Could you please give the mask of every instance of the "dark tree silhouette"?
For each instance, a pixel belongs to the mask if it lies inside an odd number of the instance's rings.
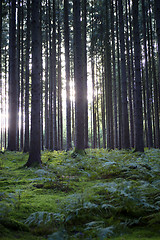
[[[135,95],[135,151],[139,151],[142,152],[144,151],[143,132],[143,122],[142,103],[141,83],[140,60],[141,58],[141,52],[139,34],[139,27],[138,10],[138,0],[134,1],[133,2],[133,33],[134,39],[135,65],[135,88],[136,86]]]
[[[26,164],[27,168],[28,167],[41,164],[41,160],[40,131],[40,72],[41,68],[40,63],[40,53],[41,48],[40,43],[40,1],[38,0],[34,0],[32,3],[32,90],[31,111],[31,140],[30,147],[29,158]]]
[[[24,152],[28,152],[29,150],[29,63],[30,45],[30,0],[27,0],[27,24],[26,41],[26,56],[25,66],[26,64],[25,70],[26,68],[25,75],[25,133],[24,148]]]
[[[67,150],[68,150],[72,147],[71,142],[71,107],[70,90],[70,64],[69,47],[69,30],[68,13],[68,0],[64,0],[64,29],[65,47],[65,60],[66,66],[65,64],[66,82],[66,121],[67,139]]]
[[[78,152],[83,152],[84,148],[84,98],[83,94],[84,92],[83,85],[84,87],[83,81],[82,62],[82,53],[81,48],[82,50],[81,35],[81,31],[80,12],[80,0],[73,0],[74,21],[74,43],[75,65],[74,70],[75,68],[75,75],[74,73],[75,79],[75,128],[75,132],[76,136],[75,143],[75,151]]]
[[[9,117],[8,124],[9,122],[8,137],[8,150],[14,151],[17,150],[17,125],[18,115],[18,111],[17,100],[18,102],[17,93],[17,70],[16,61],[17,63],[16,56],[17,56],[16,53],[16,0],[11,0],[10,3],[10,14],[11,12],[9,27]]]

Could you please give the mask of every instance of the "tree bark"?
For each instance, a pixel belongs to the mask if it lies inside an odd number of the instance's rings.
[[[9,34],[9,117],[8,124],[9,122],[8,135],[8,150],[12,151],[16,151],[17,149],[17,128],[18,114],[18,110],[17,101],[18,103],[17,94],[17,68],[16,64],[17,60],[16,59],[17,55],[16,50],[16,0],[11,0],[10,3],[10,9],[11,17],[10,15]]]
[[[140,44],[139,31],[139,27],[138,10],[138,0],[134,1],[133,2],[133,27],[134,45],[134,49],[135,55],[134,53],[135,59],[135,85],[136,89],[135,96],[135,151],[145,152],[144,151],[143,130],[143,121],[142,102],[141,82],[141,70],[140,66],[141,52]]]
[[[70,63],[69,46],[69,30],[68,9],[68,0],[64,0],[64,29],[65,47],[65,65],[66,83],[66,120],[67,138],[67,150],[68,150],[72,147],[71,140],[71,106],[70,81]]]
[[[22,151],[26,152],[29,152],[29,76],[30,78],[29,69],[29,62],[30,56],[29,58],[30,52],[30,19],[30,0],[27,0],[27,24],[26,41],[26,55],[25,70],[26,68],[25,75],[25,135],[24,150]]]
[[[121,81],[122,99],[122,148],[126,149],[130,148],[129,129],[128,115],[127,96],[127,85],[126,68],[125,51],[124,32],[124,26],[123,13],[123,9],[122,0],[119,0],[118,4],[119,8],[119,18],[120,36],[120,40],[121,58]]]
[[[31,142],[30,147],[29,158],[25,166],[29,167],[31,166],[40,165],[41,163],[41,149],[40,138],[41,140],[40,133],[40,74],[41,68],[40,64],[41,60],[40,51],[41,53],[40,36],[40,1],[38,0],[34,0],[32,3],[32,90],[31,111]]]
[[[80,0],[73,0],[73,12],[74,16],[73,21],[74,19],[74,43],[75,63],[75,102],[76,106],[75,111],[75,131],[76,135],[75,146],[75,151],[78,152],[83,152],[84,148],[84,94],[83,96],[84,90],[83,76],[82,67],[82,51],[81,32],[80,12]]]

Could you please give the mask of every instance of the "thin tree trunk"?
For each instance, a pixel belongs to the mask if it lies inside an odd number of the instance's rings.
[[[156,139],[155,146],[158,148],[160,148],[160,133],[159,120],[159,116],[158,99],[158,86],[156,72],[155,59],[154,46],[153,41],[153,37],[152,24],[151,13],[149,13],[149,17],[150,31],[150,37],[151,47],[152,61],[152,65],[153,81],[154,98],[154,102],[155,118],[155,141]],[[149,1],[149,7],[150,5],[150,0]]]
[[[129,104],[129,108],[130,116],[129,114],[130,122],[130,145],[133,149],[134,145],[134,121],[133,117],[134,113],[133,105],[132,90],[132,84],[131,67],[130,50],[129,42],[128,38],[129,40],[129,28],[128,23],[129,25],[128,15],[127,4],[127,0],[126,2],[126,29],[127,27],[126,36],[126,40],[127,56],[127,64],[128,80],[128,92]],[[132,33],[131,31],[130,36]]]
[[[67,150],[68,150],[72,147],[71,140],[71,103],[70,78],[70,63],[69,46],[69,31],[68,14],[68,0],[64,0],[64,29],[65,47],[65,60],[66,66],[65,64],[66,82],[66,120],[67,138]]]
[[[105,82],[106,100],[106,115],[107,139],[107,146],[109,149],[113,149],[114,147],[114,143],[113,126],[113,115],[112,96],[112,83],[111,64],[111,51],[109,35],[109,23],[110,19],[108,6],[110,6],[110,0],[106,0],[106,27],[105,46],[105,76],[106,82]]]
[[[8,138],[8,150],[14,151],[17,150],[17,123],[18,119],[17,104],[18,99],[17,98],[17,76],[16,55],[17,57],[16,50],[16,0],[11,0],[10,3],[11,3],[11,7],[10,11],[11,15],[10,17],[9,38],[9,119]]]
[[[158,66],[158,74],[159,90],[159,106],[160,104],[160,16],[159,18],[160,14],[160,5],[158,0],[154,0],[154,6],[155,14],[156,24],[156,28],[158,43],[158,61],[159,59]]]
[[[43,8],[42,10],[42,5],[41,3],[40,10],[40,39],[41,49],[40,54],[41,52],[40,65],[41,70],[40,73],[40,127],[41,143],[41,149],[44,150],[44,143],[43,128],[43,87],[44,89],[43,84],[43,55],[42,51],[43,45],[42,47],[43,41],[42,25],[42,18],[43,18],[42,14]]]
[[[116,33],[117,45],[116,43],[117,51],[117,60],[118,76],[118,112],[119,116],[118,121],[118,148],[121,149],[122,145],[122,107],[121,90],[121,82],[120,65],[120,61],[119,44],[119,33],[118,28],[119,30],[118,25],[119,20],[118,13],[118,1],[116,1],[116,24],[117,22],[116,27]]]
[[[60,2],[59,0],[58,3],[58,147],[59,149],[63,149],[63,124],[62,107],[62,69],[61,50],[61,27],[60,29],[61,24],[60,7],[59,8]]]
[[[115,57],[115,44],[114,27],[114,12],[113,1],[111,4],[111,26],[112,42],[112,54],[113,60],[112,58],[113,66],[113,87],[114,103],[114,147],[117,148],[118,146],[118,134],[117,129],[118,131],[117,120],[117,89],[116,78],[116,74]]]
[[[92,102],[93,100],[92,105],[92,112],[93,118],[92,116],[93,122],[93,130],[92,147],[95,148],[97,147],[97,136],[96,132],[97,134],[96,129],[96,117],[95,102],[95,74],[94,67],[95,69],[94,64],[94,58],[92,55],[91,59],[91,63],[92,77]]]
[[[87,51],[86,47],[87,31],[87,10],[86,8],[87,4],[87,0],[82,0],[82,47],[83,55],[82,53],[83,63],[83,72],[84,90],[85,111],[84,116],[84,134],[85,148],[88,148],[88,100],[87,79]]]
[[[17,150],[19,150],[19,146],[20,134],[19,122],[20,116],[19,117],[20,107],[20,77],[21,79],[20,72],[21,71],[20,66],[22,61],[21,60],[21,31],[20,32],[21,25],[20,27],[21,23],[21,17],[22,19],[21,12],[21,8],[20,6],[21,2],[22,1],[18,0],[17,7],[17,34],[16,32],[17,36],[17,44],[16,42],[17,48],[17,60],[16,58],[17,62],[16,64],[17,66],[17,77],[16,75],[17,81],[17,110],[18,114],[17,123]]]
[[[145,84],[146,94],[147,112],[147,134],[148,138],[147,140],[149,149],[150,148],[153,146],[152,131],[151,113],[150,98],[150,93],[149,82],[148,65],[147,47],[147,43],[146,34],[147,36],[146,29],[146,12],[144,0],[142,0],[142,4],[143,28],[143,40],[145,59]],[[145,102],[145,99],[144,100]]]
[[[49,62],[48,55],[48,23],[49,19],[48,6],[48,0],[46,0],[46,18],[45,22],[46,26],[45,36],[46,40],[45,45],[45,148],[48,149],[49,149],[49,118],[48,114],[49,110],[48,101],[48,76],[49,64],[48,60]]]
[[[30,56],[29,58],[30,52],[30,0],[27,0],[27,24],[26,41],[26,59],[25,66],[26,64],[25,70],[26,68],[25,77],[25,137],[24,148],[24,152],[28,152],[29,150],[29,75],[30,77],[29,70],[29,62]]]
[[[22,0],[21,15],[21,120],[20,135],[20,149],[22,152],[23,148],[23,136],[24,138],[23,129],[23,121],[24,113],[23,108],[24,100],[23,102],[24,96],[24,81],[23,83],[24,75],[24,47],[23,43],[24,35],[23,30],[24,32],[23,25],[23,13],[24,15],[23,6],[23,0]]]
[[[104,77],[104,73],[103,64],[104,66],[103,60],[103,56],[102,58],[102,87],[101,85],[102,92],[101,105],[102,103],[101,107],[102,115],[102,124],[103,140],[103,147],[105,150],[106,146],[106,136],[105,121],[106,123],[105,118],[105,88],[104,84],[105,86]]]
[[[4,135],[4,147],[6,150],[7,146],[7,117],[6,119],[7,113],[7,101],[8,97],[7,82],[7,50],[5,45],[5,68],[4,66],[5,70],[5,122],[4,126],[5,130]]]
[[[0,110],[1,108],[0,112],[0,116],[2,120],[2,1],[0,1]],[[2,133],[0,138],[1,146],[1,150],[2,148]],[[2,131],[2,123],[0,127],[1,129],[1,133]]]
[[[56,98],[57,100],[56,93],[56,62],[56,11],[55,0],[53,0],[53,26],[52,43],[52,64],[54,65],[50,66],[53,68],[52,76],[53,88],[53,150],[57,150],[57,131],[56,114]]]

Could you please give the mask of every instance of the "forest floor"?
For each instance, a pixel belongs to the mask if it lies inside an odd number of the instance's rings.
[[[160,240],[160,150],[156,149],[145,149],[144,153],[133,153],[133,151],[117,150],[109,151],[102,149],[88,149],[85,156],[79,155],[72,157],[70,152],[60,151],[56,152],[42,151],[42,160],[43,164],[41,168],[29,168],[23,167],[28,158],[28,154],[17,152],[10,152],[0,153],[0,240],[38,240],[89,239],[106,240],[110,239],[119,240],[134,240],[138,239],[145,240]]]

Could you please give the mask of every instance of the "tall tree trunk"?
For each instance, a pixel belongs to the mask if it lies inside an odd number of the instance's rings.
[[[27,24],[26,41],[26,58],[25,63],[26,67],[25,76],[25,137],[24,148],[24,152],[28,152],[29,150],[29,75],[30,77],[29,70],[29,62],[30,56],[29,58],[30,52],[30,0],[27,0]]]
[[[113,66],[113,87],[114,103],[114,147],[117,148],[118,146],[118,134],[117,129],[118,131],[117,120],[117,89],[116,78],[116,74],[115,57],[115,44],[114,27],[114,12],[113,1],[111,4],[111,26],[112,42],[112,54],[113,60],[112,58]]]
[[[121,80],[122,98],[122,148],[124,148],[126,149],[130,147],[129,130],[128,114],[127,99],[127,85],[126,68],[125,51],[124,32],[124,26],[123,13],[123,9],[122,0],[119,0],[118,4],[119,8],[119,18],[120,36],[120,40],[121,58]]]
[[[118,25],[119,21],[118,10],[118,1],[116,1],[116,24],[117,22],[116,27],[116,36],[117,44],[116,43],[117,50],[117,60],[118,76],[118,116],[119,114],[118,123],[118,148],[121,149],[122,145],[122,107],[121,90],[121,82],[120,65],[120,61],[119,44],[119,33],[118,29],[119,31]]]
[[[92,143],[92,147],[95,148],[97,147],[97,134],[96,127],[97,129],[96,122],[96,116],[95,101],[96,100],[95,93],[95,69],[94,58],[92,55],[91,59],[91,63],[92,79],[92,116],[93,114],[92,118],[93,126],[93,132],[92,130],[93,134]]]
[[[42,4],[41,2],[40,11],[40,39],[41,49],[40,54],[41,52],[40,65],[40,127],[41,143],[41,149],[44,150],[44,144],[43,127],[43,121],[44,123],[43,118],[43,88],[44,90],[43,83],[43,52],[42,54],[43,48],[42,50],[43,46],[42,47],[43,43],[43,39],[42,26],[42,21],[43,17],[42,14],[43,10],[42,8]]]
[[[4,128],[5,126],[4,139],[4,147],[6,150],[7,146],[7,117],[6,119],[7,113],[7,102],[8,96],[7,81],[7,53],[8,55],[7,50],[5,45],[5,59],[4,63],[5,61],[4,65],[5,65],[4,67],[5,71],[4,69],[5,73],[5,121]]]
[[[87,79],[87,51],[86,47],[87,31],[86,26],[87,28],[87,8],[86,10],[87,4],[87,0],[82,0],[82,51],[83,51],[82,55],[83,63],[83,72],[84,90],[84,98],[85,103],[84,124],[84,134],[85,148],[88,148],[88,100]]]
[[[159,76],[158,75],[159,83],[159,93],[160,91],[160,16],[159,18],[160,14],[160,5],[158,0],[154,0],[154,8],[155,12],[156,26],[157,35],[158,43],[158,56],[159,62],[158,66]],[[159,95],[159,105],[160,103],[160,93]]]
[[[140,43],[139,32],[139,27],[138,10],[138,0],[134,1],[133,2],[133,27],[134,39],[135,65],[135,85],[136,89],[135,96],[135,150],[138,151],[142,152],[144,151],[143,132],[143,121],[142,102],[141,83],[141,69],[140,65],[141,53]]]
[[[48,112],[49,114],[48,97],[48,82],[49,84],[48,79],[49,79],[48,76],[49,65],[48,52],[48,23],[49,19],[48,6],[48,0],[46,0],[46,18],[45,23],[46,27],[45,36],[46,40],[45,45],[45,148],[48,149],[49,149],[49,119]]]
[[[108,6],[110,6],[110,0],[106,0],[106,26],[105,45],[105,76],[106,82],[105,82],[106,100],[106,117],[107,125],[106,123],[107,129],[107,146],[109,149],[113,149],[114,148],[114,144],[113,127],[113,115],[112,96],[112,83],[111,64],[111,51],[109,35],[109,27],[110,15],[109,11]]]
[[[149,12],[149,16],[150,32],[151,49],[152,59],[152,65],[153,81],[154,98],[154,102],[155,118],[155,135],[156,133],[155,138],[156,142],[155,143],[157,148],[160,148],[160,133],[159,120],[159,116],[158,99],[158,85],[156,73],[155,54],[154,50],[153,37],[153,32],[152,27],[153,29],[152,22],[151,12]],[[150,4],[150,0],[149,1],[149,7],[151,7]]]
[[[131,22],[132,24],[131,13],[131,4],[130,0],[128,0],[128,11],[129,15],[130,29],[129,27],[130,31],[130,53],[131,69],[131,88],[133,103],[133,121],[135,117],[135,84],[134,80],[135,76],[134,71],[134,66],[133,51],[133,30],[132,26]],[[134,127],[134,133],[133,135],[135,139],[135,125]]]
[[[56,11],[55,0],[53,0],[53,26],[52,43],[52,64],[54,65],[50,66],[53,68],[52,83],[53,81],[53,150],[57,150],[57,131],[56,114],[56,84],[57,86],[56,81]]]
[[[74,23],[74,42],[75,46],[74,50],[75,56],[75,100],[76,106],[75,111],[75,131],[76,135],[75,146],[75,151],[78,152],[83,152],[85,146],[84,145],[84,93],[84,85],[83,81],[82,64],[82,54],[81,50],[82,46],[81,39],[81,31],[80,12],[80,0],[73,0],[73,9],[74,19],[73,17]]]
[[[98,142],[98,146],[100,149],[100,144],[101,146],[100,141],[100,127],[99,112],[99,96],[98,89],[99,91],[98,80],[98,76],[95,77],[97,78],[96,85],[97,85],[96,88],[97,91],[96,92],[97,97],[96,98],[96,107],[97,121],[97,130],[98,140],[97,138]],[[97,59],[96,61],[96,67],[97,65]],[[96,74],[97,76],[97,73]]]
[[[146,86],[145,84],[146,94],[147,111],[147,125],[148,147],[153,147],[152,130],[151,114],[150,97],[151,93],[150,95],[149,81],[148,64],[147,47],[147,43],[146,34],[147,36],[146,29],[146,12],[144,0],[142,0],[142,4],[143,28],[143,43],[144,47],[145,61],[145,80]],[[144,100],[145,102],[145,99]]]
[[[50,53],[49,61],[50,59],[49,64],[50,64],[49,67],[49,149],[52,150],[53,150],[53,55],[54,53],[52,51],[52,47],[51,30],[52,32],[51,25],[51,5],[50,0],[48,0],[49,16],[49,55]]]
[[[18,119],[17,102],[17,77],[16,54],[16,0],[11,0],[10,2],[11,10],[10,8],[11,17],[10,15],[9,38],[9,117],[8,142],[8,150],[15,151],[17,148],[17,123]]]
[[[69,47],[69,29],[68,14],[68,9],[69,3],[68,5],[68,0],[64,0],[64,29],[65,47],[65,65],[66,83],[66,120],[67,138],[67,150],[68,150],[72,147],[71,140],[71,106],[70,81],[70,64]]]
[[[17,47],[17,60],[16,58],[17,62],[16,61],[17,69],[17,110],[18,114],[17,123],[17,150],[19,150],[19,146],[20,132],[19,124],[20,120],[19,122],[20,116],[19,117],[20,107],[20,80],[21,76],[20,78],[21,71],[20,67],[21,63],[21,29],[20,31],[21,25],[20,27],[21,23],[21,17],[22,19],[21,13],[20,0],[18,0],[17,3],[17,33],[16,31],[17,41],[16,43]]]
[[[41,164],[41,151],[40,138],[41,140],[40,133],[40,69],[40,60],[41,56],[40,55],[41,48],[40,41],[40,1],[38,0],[34,0],[32,3],[32,87],[31,114],[31,142],[30,147],[29,158],[26,164],[27,168],[28,167]]]
[[[60,1],[58,1],[58,147],[59,149],[63,149],[63,126],[62,109],[62,69],[61,50],[61,24],[60,7]]]
[[[0,110],[1,108],[0,112],[1,110],[0,114],[1,120],[2,118],[2,1],[0,1]],[[2,145],[2,134],[0,138],[1,144]],[[2,123],[0,127],[1,129],[2,132]],[[2,148],[2,146],[0,147]]]
[[[130,145],[133,149],[134,145],[134,118],[133,120],[134,112],[133,104],[132,83],[131,66],[130,51],[130,47],[128,39],[129,39],[129,23],[128,14],[130,14],[130,12],[128,12],[127,1],[126,2],[126,29],[127,27],[126,36],[126,40],[127,56],[127,65],[128,81],[128,92],[129,104],[129,108],[130,116],[129,114],[130,128]],[[130,36],[132,33],[131,31]]]
[[[21,15],[21,119],[20,136],[20,149],[22,152],[23,148],[23,136],[24,138],[23,129],[23,121],[24,113],[23,108],[24,100],[23,102],[24,96],[24,81],[23,83],[24,75],[24,46],[23,42],[24,36],[23,30],[24,32],[23,25],[23,13],[24,15],[23,6],[23,0],[22,0]]]
[[[105,121],[105,88],[104,84],[105,85],[104,74],[104,70],[103,68],[104,64],[103,55],[102,57],[102,78],[101,87],[102,91],[101,100],[101,104],[102,120],[102,124],[103,140],[103,147],[105,150],[106,146],[106,136]]]

